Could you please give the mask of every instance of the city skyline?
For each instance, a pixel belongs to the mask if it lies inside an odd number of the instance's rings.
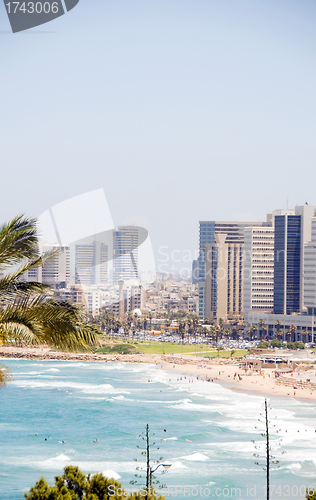
[[[91,10],[88,2],[81,1],[70,13],[34,30],[14,35],[10,32],[4,4],[0,4],[1,113],[1,161],[4,184],[15,187],[15,196],[11,196],[10,189],[3,193],[1,216],[2,223],[20,213],[36,216],[65,199],[99,188],[104,188],[116,226],[135,224],[146,228],[150,233],[156,258],[160,246],[167,247],[169,255],[175,250],[196,252],[197,248],[197,220],[263,220],[266,212],[282,207],[316,203],[313,183],[305,180],[314,177],[315,141],[315,67],[314,60],[316,4],[310,1],[251,2],[247,0],[220,2],[210,0],[166,2],[106,2],[95,0],[96,9]],[[181,267],[188,266],[182,257]]]

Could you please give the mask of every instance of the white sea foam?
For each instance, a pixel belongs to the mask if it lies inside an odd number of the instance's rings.
[[[204,461],[209,460],[209,457],[201,453],[197,452],[191,455],[185,456],[180,457],[180,459],[183,459],[189,461],[200,462]]]
[[[171,461],[172,467],[172,472],[183,469],[187,469],[189,467],[185,466],[182,462],[176,460],[175,462]]]
[[[303,466],[299,463],[292,463],[292,464],[287,466],[288,469],[300,470],[302,467]]]
[[[60,372],[60,370],[56,368],[51,368],[45,371],[49,372]]]
[[[106,476],[108,478],[112,478],[116,480],[120,479],[121,477],[118,473],[110,469],[106,469],[106,470],[102,472],[104,476]]]
[[[27,387],[36,388],[64,389],[73,390],[78,390],[84,393],[91,394],[91,393],[100,394],[112,394],[123,393],[130,394],[130,392],[125,390],[119,389],[114,389],[112,385],[108,384],[100,384],[100,385],[84,383],[78,383],[70,381],[65,381],[57,380],[53,381],[31,380],[16,380],[12,382],[15,386],[27,388]]]
[[[56,466],[56,464],[63,466],[65,465],[71,460],[67,455],[63,454],[59,454],[59,455],[48,459],[42,462],[41,465],[45,468],[55,468]],[[33,466],[38,466],[38,464],[34,463]]]

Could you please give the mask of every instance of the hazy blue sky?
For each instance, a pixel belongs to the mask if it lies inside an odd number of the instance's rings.
[[[316,2],[304,0],[81,0],[77,7],[57,20],[27,32],[11,35],[4,5],[0,3],[0,107],[1,221],[21,212],[36,216],[52,205],[89,190],[104,188],[115,224],[136,223],[149,229],[155,251],[161,245],[174,249],[198,249],[198,220],[262,219],[274,209],[307,202],[316,204],[315,175],[316,143]]]

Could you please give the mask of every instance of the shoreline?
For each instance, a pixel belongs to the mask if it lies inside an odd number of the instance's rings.
[[[184,376],[190,375],[197,380],[203,380],[209,383],[218,383],[231,390],[265,396],[284,397],[316,401],[316,371],[315,367],[298,366],[292,375],[282,376],[275,379],[274,368],[266,368],[257,373],[247,374],[240,367],[239,361],[227,358],[215,358],[211,360],[183,354],[164,355],[154,354],[110,354],[76,353],[52,351],[47,346],[27,347],[21,348],[1,345],[0,350],[0,364],[2,359],[24,359],[36,361],[72,361],[142,363],[154,365],[158,368]]]

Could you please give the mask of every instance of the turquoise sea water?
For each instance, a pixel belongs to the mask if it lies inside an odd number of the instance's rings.
[[[265,474],[261,467],[255,465],[254,453],[263,454],[262,424],[258,420],[263,412],[264,397],[234,392],[215,383],[209,383],[183,376],[163,371],[154,366],[118,363],[91,363],[50,361],[4,360],[0,361],[11,368],[15,379],[0,394],[0,500],[21,500],[24,493],[43,475],[52,484],[55,475],[61,474],[65,465],[76,464],[86,473],[102,472],[119,477],[126,488],[134,488],[128,482],[134,478],[136,464],[134,458],[142,459],[137,445],[143,446],[139,437],[148,421],[160,450],[152,455],[173,465],[167,473],[156,477],[168,486],[163,493],[168,498],[212,498],[265,499]],[[316,405],[298,400],[271,398],[271,441],[274,455],[280,462],[280,468],[271,472],[271,498],[303,499],[306,486],[316,486]],[[262,449],[254,449],[253,439]]]

